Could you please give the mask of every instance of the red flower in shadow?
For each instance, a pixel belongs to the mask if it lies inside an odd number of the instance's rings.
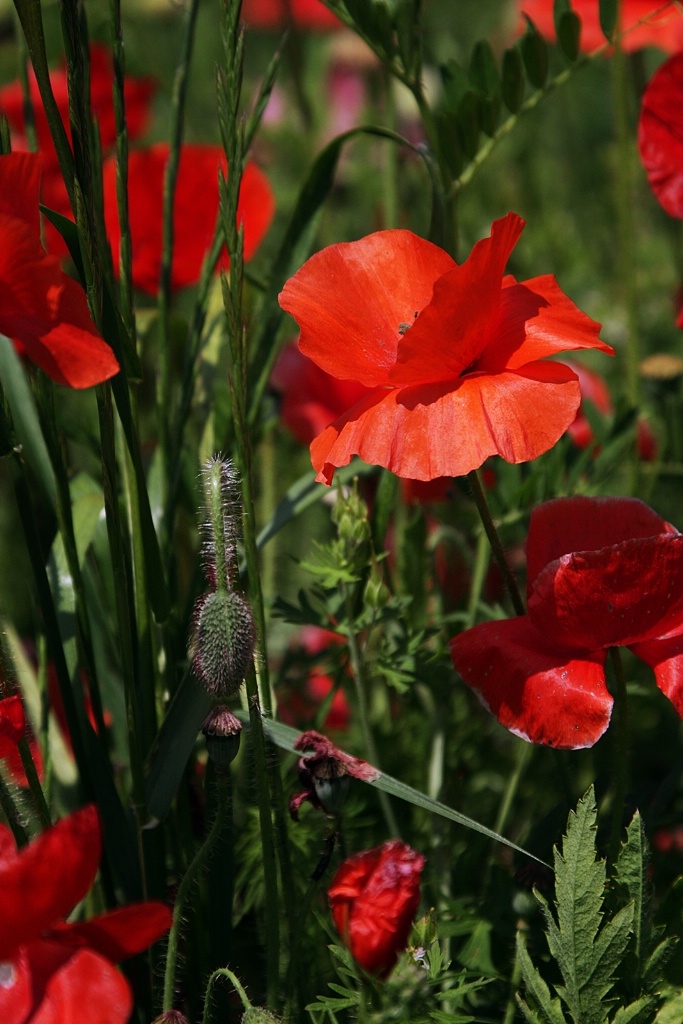
[[[106,1024],[126,1024],[132,1009],[132,996],[127,982],[113,964],[149,947],[167,931],[171,923],[171,911],[161,903],[148,902],[112,911],[86,922],[64,923],[63,919],[87,893],[94,880],[101,855],[101,835],[97,809],[92,804],[63,819],[19,851],[15,849],[10,830],[0,825],[0,914],[3,924],[0,934],[0,1019],[6,1024],[61,1024],[65,1021],[86,1020]]]
[[[503,726],[528,741],[568,749],[590,747],[601,737],[609,723],[613,701],[606,687],[604,668],[608,647],[625,646],[654,669],[657,684],[683,718],[683,535],[637,498],[558,498],[537,507],[532,513],[527,542],[527,581],[528,615],[483,623],[455,637],[450,644],[454,667]]]
[[[35,116],[35,124],[38,147],[43,156],[42,198],[46,206],[72,219],[71,208],[34,73],[30,68],[29,75],[30,96]],[[90,49],[91,112],[98,120],[103,153],[107,153],[115,146],[116,130],[112,91],[113,79],[113,65],[109,50],[101,44],[93,44]],[[138,138],[146,129],[149,119],[150,101],[156,86],[152,77],[125,78],[124,93],[128,134],[130,139]],[[28,150],[29,146],[25,132],[24,101],[21,83],[16,81],[0,88],[0,109],[7,117],[11,132],[13,150]],[[50,81],[60,115],[70,138],[70,127],[66,68],[64,60],[61,66],[50,73]],[[61,256],[67,253],[65,244],[56,230],[46,221],[45,228],[49,251]]]
[[[338,869],[327,892],[334,923],[342,939],[359,965],[368,973],[385,978],[396,963],[399,953],[405,948],[420,899],[420,876],[426,859],[400,840],[392,840],[370,850],[351,856]]]
[[[241,15],[246,24],[266,29],[281,30],[291,23],[302,29],[325,30],[337,29],[343,26],[336,16],[318,0],[243,0]]]
[[[170,286],[175,290],[194,284],[199,280],[203,259],[212,242],[219,207],[218,174],[219,168],[227,175],[225,156],[219,146],[185,145],[181,150],[174,206],[174,243]],[[131,226],[133,261],[133,284],[150,295],[158,291],[161,266],[162,237],[163,181],[169,154],[168,144],[159,144],[131,153],[129,161],[129,210]],[[267,177],[253,164],[247,164],[243,175],[238,208],[238,222],[244,224],[244,260],[252,259],[269,226],[274,212],[274,201]],[[120,236],[116,192],[116,161],[111,159],[104,162],[103,176],[105,224],[114,255],[114,266],[118,274]],[[217,268],[228,268],[229,262],[225,252]]]
[[[0,157],[0,287],[3,293],[0,308],[0,332],[11,338],[19,350],[58,383],[83,389],[116,375],[119,367],[112,351],[99,334],[90,317],[84,292],[78,283],[62,271],[56,258],[47,254],[40,242],[39,204],[41,156],[35,154],[16,153]]]
[[[314,626],[307,626],[302,629],[294,646],[293,656],[296,660],[297,648],[306,660],[305,675],[301,677],[288,673],[283,687],[278,689],[278,718],[287,725],[296,726],[312,722],[319,708],[333,690],[335,690],[322,726],[327,732],[346,731],[352,714],[342,686],[335,688],[334,680],[317,665],[334,646],[344,642],[342,638],[336,634]],[[311,666],[312,657],[317,662]]]
[[[466,262],[458,266],[445,251],[405,230],[380,231],[356,242],[333,245],[316,254],[284,285],[279,304],[300,323],[300,350],[333,377],[358,382],[371,390],[328,427],[311,443],[311,456],[318,480],[330,485],[336,468],[347,465],[355,454],[402,477],[423,480],[467,474],[495,453],[514,463],[531,460],[550,448],[574,420],[581,397],[576,375],[564,365],[543,358],[570,349],[593,348],[613,352],[598,337],[599,327],[566,297],[550,274],[519,284],[503,270],[523,227],[523,219],[512,213],[493,223],[491,236],[478,242]]]
[[[29,786],[18,746],[19,741],[26,735],[39,780],[42,782],[44,770],[40,748],[35,738],[27,728],[26,717],[21,696],[17,694],[0,700],[0,756],[4,761],[10,776],[15,784],[22,787]]]
[[[661,205],[672,217],[683,218],[683,52],[672,57],[659,67],[652,77],[643,95],[638,130],[638,143],[641,159],[647,174],[649,184]]]
[[[649,46],[655,46],[671,53],[683,47],[683,13],[672,4],[671,8],[623,36],[621,43],[624,50],[631,52]],[[572,0],[571,7],[581,20],[580,48],[582,52],[589,52],[605,44],[606,40],[600,26],[599,13],[599,0]],[[553,10],[554,6],[553,0],[519,0],[520,14],[528,15],[545,38],[554,42],[556,38]],[[627,29],[664,5],[656,0],[621,0],[621,29]],[[527,22],[521,18],[520,31],[524,31]]]

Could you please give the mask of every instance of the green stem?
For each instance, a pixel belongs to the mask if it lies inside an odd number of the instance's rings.
[[[29,835],[21,823],[23,815],[18,809],[4,780],[0,776],[0,807],[7,823],[12,833],[18,848],[26,846],[29,841]]]
[[[490,543],[493,555],[501,570],[505,584],[517,615],[524,615],[526,610],[516,581],[507,562],[502,544],[489,509],[484,492],[477,471],[473,470],[467,475],[486,535]]]
[[[516,745],[514,768],[508,779],[498,811],[495,823],[493,827],[498,834],[503,834],[511,807],[518,789],[519,784],[533,749],[532,744],[520,739]],[[485,897],[489,885],[493,863],[493,855],[489,855],[482,885],[482,902]]]
[[[227,978],[232,984],[235,990],[239,996],[246,1011],[251,1009],[252,1005],[247,997],[246,992],[234,973],[228,967],[215,970],[210,976],[205,993],[204,1008],[202,1020],[202,1024],[209,1024],[211,1016],[211,1002],[213,989],[218,978],[223,977]]]
[[[612,646],[610,653],[616,685],[616,689],[613,728],[614,744],[614,787],[611,832],[608,863],[611,868],[615,865],[621,845],[625,799],[629,781],[629,761],[630,727],[627,688],[620,649]]]
[[[229,785],[224,774],[216,772],[217,788],[217,807],[215,819],[205,840],[194,856],[179,886],[174,906],[172,923],[169,936],[164,980],[163,1003],[163,1011],[168,1012],[173,1008],[179,937],[184,916],[187,899],[227,824],[230,812]]]
[[[18,749],[33,801],[43,829],[51,828],[52,823],[50,813],[40,783],[28,741],[24,735],[18,744]]]

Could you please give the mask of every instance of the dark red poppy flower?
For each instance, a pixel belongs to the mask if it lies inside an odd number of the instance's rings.
[[[0,825],[0,914],[3,924],[0,934],[0,1018],[4,1024],[62,1024],[67,1021],[87,1020],[105,1024],[127,1024],[133,1006],[129,984],[113,964],[147,948],[167,931],[171,923],[171,911],[161,903],[149,902],[116,910],[86,922],[64,923],[64,919],[85,895],[94,881],[101,854],[101,835],[97,809],[89,805],[57,823],[21,850],[16,849],[9,829]]]
[[[655,72],[643,94],[638,132],[638,143],[641,159],[647,174],[649,184],[658,200],[667,213],[676,218],[683,218],[683,51],[670,58]]]
[[[3,760],[13,782],[20,787],[29,786],[18,747],[19,740],[26,736],[39,780],[42,782],[43,774],[43,764],[40,748],[33,735],[28,728],[22,698],[17,694],[0,700],[0,756]]]
[[[116,374],[120,368],[111,349],[101,337],[90,317],[84,292],[77,282],[63,273],[56,258],[47,254],[40,241],[39,206],[41,157],[36,154],[16,153],[0,157],[0,286],[2,290],[2,302],[0,306],[0,332],[13,339],[19,350],[58,383],[77,388],[84,388],[104,381]]]
[[[420,899],[420,877],[426,859],[402,841],[397,839],[350,857],[337,870],[328,892],[332,916],[337,930],[356,961],[367,973],[384,978],[389,974],[407,942]]]
[[[480,624],[452,639],[450,647],[456,670],[503,726],[531,742],[572,749],[592,746],[608,727],[613,701],[605,685],[604,665],[609,647],[625,646],[654,669],[657,684],[683,718],[683,535],[638,499],[573,497],[553,500],[537,507],[532,513],[527,542],[527,581],[528,615]]]
[[[299,810],[303,801],[309,801],[315,807],[329,813],[337,813],[337,802],[345,797],[348,786],[348,778],[352,777],[366,781],[373,781],[379,778],[381,773],[366,761],[349,755],[335,747],[328,738],[313,730],[308,730],[300,735],[295,744],[296,750],[313,752],[299,759],[298,765],[299,777],[304,790],[291,798],[289,807],[292,818],[297,821]]]
[[[227,167],[223,150],[216,146],[184,145],[181,150],[174,208],[174,245],[170,286],[175,290],[194,284],[199,280],[203,259],[212,242],[219,207],[218,176],[219,167],[226,175]],[[129,210],[131,226],[133,261],[133,284],[150,295],[158,292],[162,249],[163,178],[170,151],[167,143],[132,152],[129,161]],[[254,164],[247,164],[243,175],[238,208],[238,222],[244,224],[244,260],[252,259],[269,226],[274,212],[274,200],[267,178]],[[117,273],[120,238],[116,192],[116,161],[111,159],[104,162],[103,177],[105,222]],[[217,268],[227,268],[229,261],[225,253]]]
[[[292,22],[301,29],[327,30],[340,28],[342,24],[336,16],[318,0],[243,0],[241,15],[246,24],[265,29],[280,30]]]
[[[669,52],[674,52],[683,47],[683,12],[672,2],[670,8],[623,35],[621,46],[630,53],[651,45]],[[582,52],[590,52],[605,44],[605,37],[600,26],[599,11],[599,0],[572,0],[571,7],[581,19],[580,48]],[[519,5],[520,14],[525,14],[531,18],[540,33],[547,39],[554,42],[556,38],[553,10],[553,0],[520,0]],[[628,29],[663,7],[663,3],[652,0],[621,0],[621,29]],[[526,21],[520,18],[520,33],[526,26]]]
[[[333,245],[316,254],[284,285],[279,304],[300,323],[300,350],[334,378],[358,382],[371,390],[312,441],[311,456],[318,480],[330,485],[336,468],[346,465],[355,455],[407,478],[423,480],[467,474],[495,453],[514,463],[531,460],[550,448],[574,420],[581,397],[576,375],[564,365],[543,358],[569,349],[596,348],[609,353],[613,350],[598,339],[599,325],[577,309],[549,275],[518,283],[503,271],[525,222],[513,213],[493,223],[491,236],[478,242],[466,262],[458,266],[445,251],[406,230],[379,231],[356,242]]]
[[[307,658],[305,678],[291,680],[289,673],[286,682],[278,696],[278,718],[287,725],[298,726],[312,721],[321,705],[334,691],[322,728],[326,731],[347,731],[351,713],[343,688],[339,685],[335,690],[335,683],[317,662],[322,661],[333,645],[343,644],[343,638],[332,632],[313,626],[306,626],[301,630],[295,647]],[[316,658],[316,664],[309,668],[311,658]]]
[[[39,150],[43,156],[42,198],[45,205],[72,220],[71,208],[35,76],[30,68],[29,75],[30,96],[35,115],[35,127]],[[109,50],[101,44],[93,44],[90,49],[91,112],[98,118],[102,149],[105,154],[112,150],[116,141],[116,130],[112,91],[113,81],[113,65]],[[151,77],[126,78],[124,85],[124,96],[126,107],[126,119],[129,139],[137,139],[146,129],[150,115],[150,103],[156,85]],[[0,88],[0,109],[8,118],[14,151],[27,151],[29,147],[25,132],[24,102],[22,85],[18,80]],[[66,68],[64,60],[60,67],[50,73],[50,81],[60,115],[70,138],[70,127]],[[45,227],[46,239],[49,251],[58,255],[66,255],[66,247],[58,232],[46,221]]]

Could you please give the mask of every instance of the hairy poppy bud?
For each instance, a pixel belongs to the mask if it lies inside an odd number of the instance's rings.
[[[277,1017],[265,1008],[252,1006],[245,1011],[242,1017],[242,1024],[280,1024],[282,1018]]]
[[[210,693],[222,697],[234,697],[243,681],[253,657],[255,641],[254,625],[250,609],[243,598],[234,591],[217,591],[203,596],[197,605],[193,643],[193,664],[196,674]]]
[[[239,750],[241,737],[242,723],[225,705],[219,705],[210,712],[202,726],[202,731],[205,737],[208,755],[214,763],[217,769],[227,768],[235,758]]]

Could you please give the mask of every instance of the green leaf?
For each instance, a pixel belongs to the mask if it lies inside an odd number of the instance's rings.
[[[503,101],[511,113],[517,113],[521,106],[524,98],[525,84],[522,58],[517,48],[506,49],[503,56],[501,84],[501,90]]]
[[[659,1011],[654,1021],[654,1024],[679,1024],[683,1018],[683,993],[676,992],[673,996],[673,998],[669,999]]]
[[[579,16],[574,11],[568,11],[561,16],[557,25],[557,37],[558,45],[564,55],[571,61],[575,61],[578,56],[580,47],[581,23]]]
[[[633,991],[639,993],[638,983],[643,976],[645,962],[651,951],[653,935],[652,887],[648,877],[649,849],[641,816],[637,811],[627,829],[626,840],[622,846],[615,868],[615,883],[619,890],[623,902],[632,901],[634,908],[633,937],[632,946],[635,962],[629,974],[633,982]]]
[[[610,1024],[649,1024],[652,1020],[652,1015],[657,1006],[657,999],[652,996],[643,996],[628,1006],[619,1008]]]
[[[611,42],[617,22],[620,0],[599,0],[599,16],[601,28],[606,39]]]
[[[470,59],[469,74],[470,81],[480,95],[480,117],[482,130],[489,136],[494,135],[499,116],[501,96],[501,81],[493,51],[488,41],[480,41],[475,45]]]
[[[519,932],[516,939],[517,953],[517,959],[525,985],[526,990],[525,994],[532,998],[534,1006],[530,1007],[519,997],[519,1004],[530,1024],[566,1024],[566,1020],[561,1008],[560,1000],[552,997],[549,989],[537,968],[533,964],[528,953],[523,935]]]
[[[529,81],[537,89],[543,88],[547,78],[549,61],[547,44],[531,20],[526,15],[527,29],[519,44],[521,54]]]

